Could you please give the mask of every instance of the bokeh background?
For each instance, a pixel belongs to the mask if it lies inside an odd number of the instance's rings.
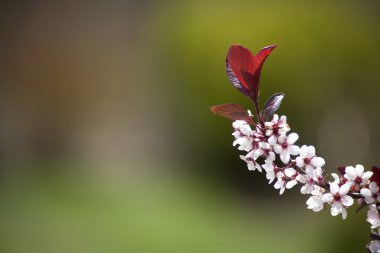
[[[219,252],[365,252],[365,245],[369,240],[369,224],[365,223],[366,214],[350,212],[348,220],[330,216],[328,211],[314,213],[306,209],[305,199],[296,188],[280,196],[267,182],[264,175],[249,172],[232,145],[231,122],[210,114],[209,106],[229,102],[239,103],[249,109],[249,101],[231,86],[226,77],[224,63],[226,53],[231,43],[243,44],[255,52],[269,44],[279,44],[264,66],[261,83],[261,99],[265,99],[275,92],[283,92],[287,94],[279,113],[287,115],[292,129],[301,135],[298,143],[315,145],[319,154],[327,161],[326,169],[329,174],[339,165],[363,163],[368,169],[372,164],[380,165],[379,147],[380,107],[380,2],[376,0],[308,1],[206,1],[196,0],[166,1],[141,0],[129,1],[0,1],[0,252],[10,253],[111,252],[136,253]]]

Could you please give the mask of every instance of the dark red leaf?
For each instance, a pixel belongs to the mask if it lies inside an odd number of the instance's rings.
[[[345,170],[346,166],[338,166],[337,169],[342,176],[345,174]]]
[[[229,103],[230,104],[217,105],[210,108],[213,113],[219,116],[220,116],[233,120],[243,120],[247,122],[249,124],[254,125],[254,123],[252,119],[248,114],[246,110],[241,106],[237,104]]]
[[[379,187],[380,185],[380,168],[376,167],[377,166],[372,166],[372,169],[371,170],[373,173],[372,177],[370,179],[371,182],[376,182]]]
[[[261,74],[261,70],[264,63],[266,59],[270,54],[277,46],[278,45],[270,45],[272,46],[263,47],[265,48],[261,49],[254,59],[254,60],[256,67],[255,71],[253,73],[253,81],[252,79],[253,86],[251,89],[253,94],[257,94],[255,95],[257,96],[259,92],[259,83]]]
[[[275,93],[265,102],[263,112],[265,120],[266,119],[268,119],[272,117],[274,113],[278,110],[285,95],[284,93]]]
[[[244,77],[242,73],[245,72],[251,72],[253,67],[253,57],[254,57],[250,51],[242,46],[238,45],[234,45],[229,48],[226,59],[226,68],[227,74],[232,84],[239,90],[244,94],[249,96],[250,92],[249,91],[249,86]]]
[[[266,59],[272,51],[276,46],[274,45],[263,48],[255,57],[247,48],[239,45],[232,45],[227,54],[226,63],[226,67],[227,73],[233,85],[243,93],[243,94],[248,95],[255,99],[257,98],[259,91],[259,82],[261,70],[262,66]]]

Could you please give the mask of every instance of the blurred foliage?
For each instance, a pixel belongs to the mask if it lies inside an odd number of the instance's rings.
[[[169,180],[161,176],[137,177],[117,181],[113,180],[63,177],[48,177],[32,180],[21,185],[5,184],[1,185],[0,231],[1,239],[0,248],[2,252],[16,253],[21,252],[82,252],[203,252],[305,252],[320,252],[327,247],[319,245],[319,240],[325,238],[323,225],[327,224],[321,216],[312,218],[301,208],[297,212],[283,202],[276,204],[257,199],[249,202],[230,193],[220,194],[219,188],[198,180],[177,178]]]

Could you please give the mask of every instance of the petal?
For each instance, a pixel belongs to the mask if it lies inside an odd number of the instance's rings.
[[[275,159],[275,153],[273,152],[269,152],[269,156],[267,158],[272,161],[276,160]]]
[[[264,151],[260,149],[258,149],[254,151],[253,154],[253,159],[256,160],[256,159],[264,154]]]
[[[323,172],[322,168],[318,167],[316,168],[315,168],[314,172],[314,176],[317,177],[322,176]]]
[[[269,145],[274,146],[277,142],[277,137],[273,135],[269,137],[268,142]]]
[[[304,167],[304,159],[303,158],[299,156],[300,157],[296,157],[296,163],[297,167],[302,168]],[[301,149],[302,151],[302,148]]]
[[[347,213],[346,209],[342,209],[342,218],[345,219],[347,218]]]
[[[257,170],[258,170],[261,174],[262,170],[261,166],[257,163],[256,162],[255,166]]]
[[[373,172],[369,171],[368,171],[364,173],[362,177],[363,181],[368,181],[370,177],[371,178],[373,174]]]
[[[317,157],[315,157],[311,159],[311,164],[315,167],[323,167],[325,164],[325,160],[323,158]]]
[[[323,194],[322,197],[323,202],[327,203],[331,203],[334,199],[333,195],[330,193],[325,193],[327,194]]]
[[[351,184],[349,183],[345,183],[345,184],[341,186],[339,190],[339,193],[342,197],[342,195],[346,195],[349,191],[351,187]]]
[[[336,194],[338,193],[340,189],[338,184],[336,183],[330,183],[330,190],[332,194]]]
[[[282,143],[280,144],[284,143],[285,139],[286,141],[286,135],[282,135],[278,137],[278,143]]]
[[[280,158],[282,162],[286,164],[287,163],[289,162],[290,158],[290,154],[289,150],[284,150],[284,151],[280,153]]]
[[[356,173],[356,169],[354,167],[350,166],[349,166],[345,168],[345,176],[347,179],[346,175],[350,178],[351,178],[355,179],[357,175]]]
[[[340,183],[340,179],[338,175],[336,173],[332,173],[331,175],[334,179],[334,183]]]
[[[310,176],[313,176],[314,174],[314,170],[313,166],[309,165],[306,165],[305,168],[305,173]]]
[[[300,149],[300,157],[305,158],[306,158],[308,153],[308,149],[306,145],[303,145]]]
[[[290,154],[293,155],[298,155],[300,151],[300,148],[299,147],[295,145],[291,145],[290,148]]]
[[[354,202],[352,197],[347,195],[345,197],[344,195],[341,199],[341,203],[346,207],[347,207],[351,206]]]
[[[287,142],[290,144],[294,144],[298,139],[299,137],[297,133],[291,133],[287,138]]]
[[[255,163],[251,161],[250,160],[247,164],[248,166],[248,170],[251,171],[255,171],[256,169]]]
[[[278,154],[280,154],[282,151],[282,146],[277,144],[274,146],[274,151]]]
[[[297,181],[296,180],[292,180],[286,183],[286,188],[289,189],[293,187],[297,184]]]
[[[369,185],[369,189],[370,189],[372,193],[378,193],[379,192],[379,188],[376,183],[377,182],[371,182]]]
[[[366,198],[370,197],[372,196],[372,192],[368,189],[366,188],[364,188],[360,190],[360,194]]]
[[[292,168],[286,168],[284,172],[287,177],[291,177],[295,175],[296,173],[296,171]]]
[[[338,203],[334,203],[334,204],[331,208],[331,215],[333,216],[337,216],[340,212],[341,214],[341,210],[343,210],[335,205]]]
[[[360,176],[363,174],[364,170],[364,166],[359,164],[357,166],[356,164],[356,169],[357,175],[361,175]]]
[[[300,183],[305,184],[306,182],[306,176],[304,175],[299,174],[299,176],[298,174],[296,178]]]
[[[280,118],[280,120],[282,123],[286,123],[287,119],[288,118],[284,115],[283,114]]]
[[[313,146],[309,146],[308,149],[308,156],[306,157],[310,158],[315,156],[315,147]]]

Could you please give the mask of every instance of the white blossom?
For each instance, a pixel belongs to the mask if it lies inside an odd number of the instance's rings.
[[[334,181],[332,182],[330,182],[330,184],[333,183],[340,184],[341,182],[340,183],[340,178],[336,173],[332,173],[331,176],[332,178],[333,176]]]
[[[323,170],[319,167],[317,167],[317,168],[309,172],[309,174],[300,174],[297,176],[297,180],[302,184],[304,184],[301,188],[301,190],[300,190],[302,194],[310,194],[314,189],[317,183],[322,183],[324,179],[323,175]]]
[[[265,122],[265,126],[266,130],[265,135],[269,137],[268,142],[275,143],[277,142],[278,137],[282,135],[286,135],[287,132],[290,131],[290,128],[286,121],[288,121],[287,120],[286,116],[282,116],[280,117],[276,114],[274,114],[272,121],[268,122]]]
[[[369,208],[367,215],[367,220],[371,225],[371,227],[372,229],[380,227],[380,221],[379,212],[376,206],[377,205],[370,205]]]
[[[236,131],[238,132],[243,136],[253,136],[253,132],[254,133],[250,126],[246,121],[242,120],[237,120],[233,122],[233,129],[234,127],[235,131],[233,134],[234,135],[236,139],[237,138],[241,136],[235,136],[236,135],[237,135]]]
[[[292,168],[288,168],[284,170],[284,173],[282,172],[277,173],[276,176],[278,180],[277,181],[274,186],[275,189],[280,189],[280,195],[284,193],[285,189],[289,189],[296,185],[297,184],[296,175],[297,177],[297,172]]]
[[[266,172],[266,177],[269,181],[269,184],[271,184],[274,180],[276,177],[275,166],[272,161],[267,159],[266,161],[265,159],[265,164],[262,165],[262,167]]]
[[[375,200],[380,201],[379,191],[379,187],[378,186],[375,182],[371,182],[368,187],[370,188],[363,188],[360,190],[360,194],[366,199],[364,199],[367,204],[371,204],[375,202]]]
[[[345,168],[345,174],[344,176],[347,180],[351,182],[353,186],[359,186],[357,187],[363,186],[369,183],[369,179],[373,174],[374,173],[370,171],[364,172],[364,168],[363,165],[359,165],[361,164],[357,165],[355,166],[357,167],[349,166]]]
[[[241,160],[245,161],[247,163],[248,169],[248,170],[253,171],[257,170],[256,169],[260,172],[262,172],[262,169],[260,165],[254,160],[250,157],[248,155],[246,156],[240,155]]]
[[[370,242],[367,246],[368,250],[372,253],[380,253],[380,241],[378,240],[374,240]]]
[[[234,146],[238,145],[238,149],[244,151],[248,152],[252,150],[253,146],[253,138],[248,136],[238,137],[233,143],[233,147]]]
[[[380,253],[380,241],[378,240],[374,240],[370,242],[367,246],[367,247],[369,251],[369,252],[374,253]],[[378,231],[372,230],[372,233],[373,237],[378,238],[380,238],[380,233],[379,233],[380,231]]]
[[[285,135],[281,135],[278,139],[278,144],[274,144],[274,151],[281,156],[280,157],[280,158],[283,163],[288,163],[290,159],[290,155],[298,155],[300,150],[300,148],[294,144],[298,139],[299,138],[298,134],[294,133],[292,133],[287,136]]]
[[[301,168],[305,168],[305,171],[308,172],[317,167],[322,167],[326,164],[325,163],[324,159],[315,155],[315,150],[314,146],[310,146],[304,145],[300,148],[300,153],[298,157],[296,159],[296,165]]]
[[[274,153],[272,148],[268,143],[264,142],[259,142],[258,147],[258,148],[250,152],[252,153],[248,155],[250,155],[255,161],[258,157],[262,156],[266,157],[265,158],[270,160],[273,161],[275,160],[275,153]]]
[[[351,184],[347,183],[340,186],[339,187],[338,183],[333,182],[335,183],[330,183],[330,193],[327,193],[323,194],[322,199],[325,203],[329,203],[331,206],[331,214],[332,216],[336,216],[341,213],[344,220],[347,216],[347,212],[345,208],[351,206],[353,203],[353,199],[351,196],[347,195],[350,189],[351,185]]]
[[[322,210],[324,207],[325,202],[322,199],[323,189],[317,186],[315,186],[313,191],[311,193],[312,196],[306,201],[306,204],[309,206],[306,208],[313,210],[314,212],[318,212]]]

